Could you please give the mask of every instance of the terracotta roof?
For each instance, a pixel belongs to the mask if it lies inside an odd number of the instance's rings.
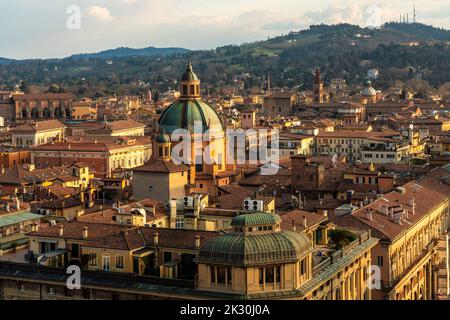
[[[182,249],[195,250],[195,237],[199,235],[201,243],[219,236],[220,234],[216,232],[174,229],[151,228],[143,227],[129,227],[111,224],[88,223],[76,221],[66,222],[35,232],[28,233],[28,236],[59,238],[59,227],[63,225],[63,239],[69,239],[83,241],[85,247],[90,247],[109,248],[119,250],[133,250],[145,247],[154,247],[154,234],[158,232],[158,242],[157,246],[162,247]],[[87,227],[88,233],[87,239],[83,239],[83,228]]]
[[[82,205],[82,203],[79,199],[71,198],[59,198],[61,199],[57,199],[50,201],[43,201],[38,205],[42,208],[55,209],[59,209],[70,208],[80,206]]]
[[[303,224],[303,217],[305,217],[307,224],[307,228],[310,228],[319,224],[325,221],[327,221],[327,217],[314,213],[306,211],[300,210],[296,210],[285,213],[279,213],[282,220],[281,225],[281,229],[287,231],[293,231],[293,226],[294,222],[297,231],[302,231],[306,230]]]
[[[110,122],[103,124],[103,126],[98,128],[86,131],[86,134],[94,134],[111,133],[113,132],[127,130],[139,128],[143,128],[146,126],[143,124],[130,119],[126,120],[123,120]]]
[[[151,145],[151,140],[147,137],[135,137],[128,139],[125,137],[116,138],[118,137],[109,137],[115,139],[107,142],[101,142],[93,140],[83,139],[80,141],[74,141],[60,142],[48,143],[43,145],[32,147],[31,150],[38,151],[67,151],[90,152],[102,152],[121,149],[125,149],[130,147],[139,146]],[[131,140],[130,145],[126,142]]]
[[[273,99],[288,99],[297,94],[294,92],[274,92],[264,97],[264,98]]]
[[[53,180],[70,176],[72,176],[70,171],[68,168],[71,166],[65,166],[53,168],[37,169],[30,171],[19,165],[16,165],[12,168],[7,170],[2,174],[0,176],[0,184],[13,185],[26,185],[35,183],[36,184],[41,183],[48,180]]]
[[[61,122],[58,120],[46,120],[44,121],[39,121],[32,124],[24,124],[12,129],[13,134],[14,133],[22,133],[35,132],[51,130],[60,129],[64,129],[65,125]]]
[[[13,99],[17,101],[36,100],[51,100],[68,99],[72,99],[75,97],[70,93],[40,93],[36,94],[13,94]]]
[[[341,130],[343,131],[325,132],[320,132],[315,138],[357,138],[374,140],[379,141],[393,142],[400,141],[392,138],[394,136],[399,136],[399,133],[387,132],[389,133],[383,132],[377,132],[355,131],[347,131]]]
[[[130,214],[132,209],[139,209],[143,208],[147,214],[147,223],[151,224],[154,220],[168,216],[168,212],[166,208],[163,203],[157,201],[152,199],[145,199],[140,201],[139,201],[121,205],[121,208],[125,214]],[[100,223],[114,224],[117,222],[113,220],[113,216],[117,215],[117,211],[111,208],[104,208],[104,210],[82,215],[82,216],[77,219],[81,222]]]
[[[54,195],[59,198],[59,197],[63,197],[69,195],[71,196],[74,195],[78,194],[79,191],[74,188],[71,188],[58,185],[54,185],[46,187],[48,190],[50,194]]]
[[[371,204],[355,211],[355,212],[338,218],[336,222],[349,226],[356,226],[370,228],[377,237],[389,240],[393,240],[405,232],[419,221],[430,213],[432,209],[441,203],[448,201],[448,195],[436,191],[417,181],[412,181],[403,186],[405,193],[393,191],[385,195],[383,199],[378,199]],[[394,222],[391,216],[381,213],[381,205],[386,205],[390,207],[400,207],[408,211],[408,217],[402,220],[401,224]],[[371,221],[365,216],[369,209],[373,209],[373,218]],[[414,198],[415,202],[415,214],[412,214],[413,208],[410,201]]]
[[[186,165],[182,164],[178,165],[173,163],[170,159],[168,160],[156,159],[152,159],[142,166],[135,168],[131,169],[135,172],[158,172],[163,173],[188,171],[189,167]]]

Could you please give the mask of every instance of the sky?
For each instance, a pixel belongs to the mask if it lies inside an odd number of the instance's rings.
[[[118,47],[144,48],[149,46],[160,47],[182,47],[190,49],[213,49],[219,46],[262,40],[291,31],[306,29],[310,24],[323,24],[350,23],[365,26],[377,26],[384,22],[398,20],[401,13],[408,13],[411,21],[414,2],[418,22],[450,29],[450,0],[398,0],[394,1],[380,0],[375,1],[351,0],[181,0],[0,0],[0,57],[20,59],[33,58],[59,58],[78,53],[90,53]]]

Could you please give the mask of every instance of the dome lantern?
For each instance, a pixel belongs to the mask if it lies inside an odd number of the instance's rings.
[[[180,94],[181,99],[185,99],[200,98],[200,81],[196,74],[193,71],[192,63],[190,61],[187,66],[187,68],[184,74],[182,75],[180,83]]]

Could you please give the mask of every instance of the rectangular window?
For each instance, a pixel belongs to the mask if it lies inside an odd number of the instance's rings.
[[[265,274],[266,283],[268,283],[273,284],[275,279],[274,275],[275,276],[274,272],[275,268],[273,267],[270,267],[266,268],[266,276]]]
[[[259,268],[259,284],[262,285],[264,284],[264,268]]]
[[[217,270],[217,283],[220,284],[225,284],[226,282],[226,273],[227,269],[222,267],[218,267]]]
[[[276,275],[276,279],[275,279],[276,281],[274,282],[279,283],[281,282],[281,268],[282,267],[278,266],[276,268],[275,266]]]
[[[379,267],[383,266],[383,256],[378,256],[377,258],[377,262],[378,266],[381,266]]]
[[[124,257],[122,256],[116,256],[116,269],[124,269]]]
[[[172,260],[172,253],[170,252],[164,252],[164,263],[171,262]]]
[[[72,244],[71,246],[71,250],[72,258],[79,258],[79,245],[77,244]]]
[[[97,266],[97,254],[95,253],[90,253],[89,256],[89,266]]]
[[[180,219],[182,218],[176,220],[176,229],[183,229],[184,227],[184,219]]]
[[[50,286],[45,287],[47,288],[47,295],[53,295],[55,294],[55,290],[54,287]]]
[[[216,283],[216,276],[215,278],[216,271],[216,267],[210,267],[211,273],[211,283],[214,284]]]
[[[305,275],[306,273],[306,259],[304,259],[301,261],[300,268],[300,273],[301,275]]]
[[[110,271],[110,257],[108,256],[103,256],[103,271]]]

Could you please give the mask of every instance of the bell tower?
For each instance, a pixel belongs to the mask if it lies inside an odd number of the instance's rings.
[[[200,98],[200,81],[196,74],[193,71],[192,64],[193,63],[189,62],[186,70],[181,79],[180,86],[180,94],[181,92],[180,98],[183,99],[193,99]]]
[[[315,72],[315,78],[313,87],[314,93],[314,103],[317,104],[323,103],[323,98],[324,94],[323,87],[323,82],[321,78],[320,70],[317,68]]]

